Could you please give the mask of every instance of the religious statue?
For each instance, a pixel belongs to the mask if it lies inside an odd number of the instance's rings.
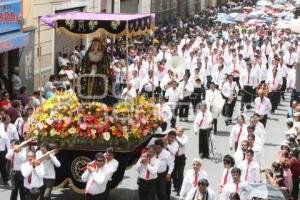
[[[112,75],[110,67],[110,59],[108,54],[106,50],[106,42],[98,38],[94,38],[82,61],[81,73],[83,77],[81,81],[81,94],[88,97],[90,99],[95,100],[99,100],[102,102],[106,103],[108,97],[112,95]]]

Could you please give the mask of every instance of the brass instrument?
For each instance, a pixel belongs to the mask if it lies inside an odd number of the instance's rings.
[[[232,104],[232,103],[237,96],[235,89],[233,88],[231,91],[231,95],[228,97],[227,104]]]
[[[184,74],[185,68],[185,59],[182,57],[178,56],[174,56],[168,61],[167,65],[171,67],[170,68],[175,74],[179,75]]]

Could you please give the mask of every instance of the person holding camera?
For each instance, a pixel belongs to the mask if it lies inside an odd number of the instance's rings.
[[[100,152],[95,155],[95,159],[92,163],[88,163],[87,168],[81,177],[83,182],[87,182],[85,190],[85,200],[99,200],[97,199],[105,200],[107,199],[106,190],[107,184],[111,176],[112,171],[108,169],[105,165],[106,160],[104,155]]]

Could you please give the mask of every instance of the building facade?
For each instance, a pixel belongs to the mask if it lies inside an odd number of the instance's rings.
[[[14,71],[14,68],[18,66],[20,70],[20,76],[22,80],[22,85],[26,86],[29,90],[33,84],[33,74],[34,42],[34,27],[27,23],[27,20],[32,16],[26,16],[25,11],[30,7],[30,3],[31,2],[24,4],[22,0],[2,0],[0,3],[0,64],[1,82],[1,86],[0,90],[5,89],[11,92],[11,81],[10,79]]]

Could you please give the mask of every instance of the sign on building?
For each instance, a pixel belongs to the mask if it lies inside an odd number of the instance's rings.
[[[20,17],[20,0],[0,0],[0,34],[3,33],[18,30],[21,28]]]

